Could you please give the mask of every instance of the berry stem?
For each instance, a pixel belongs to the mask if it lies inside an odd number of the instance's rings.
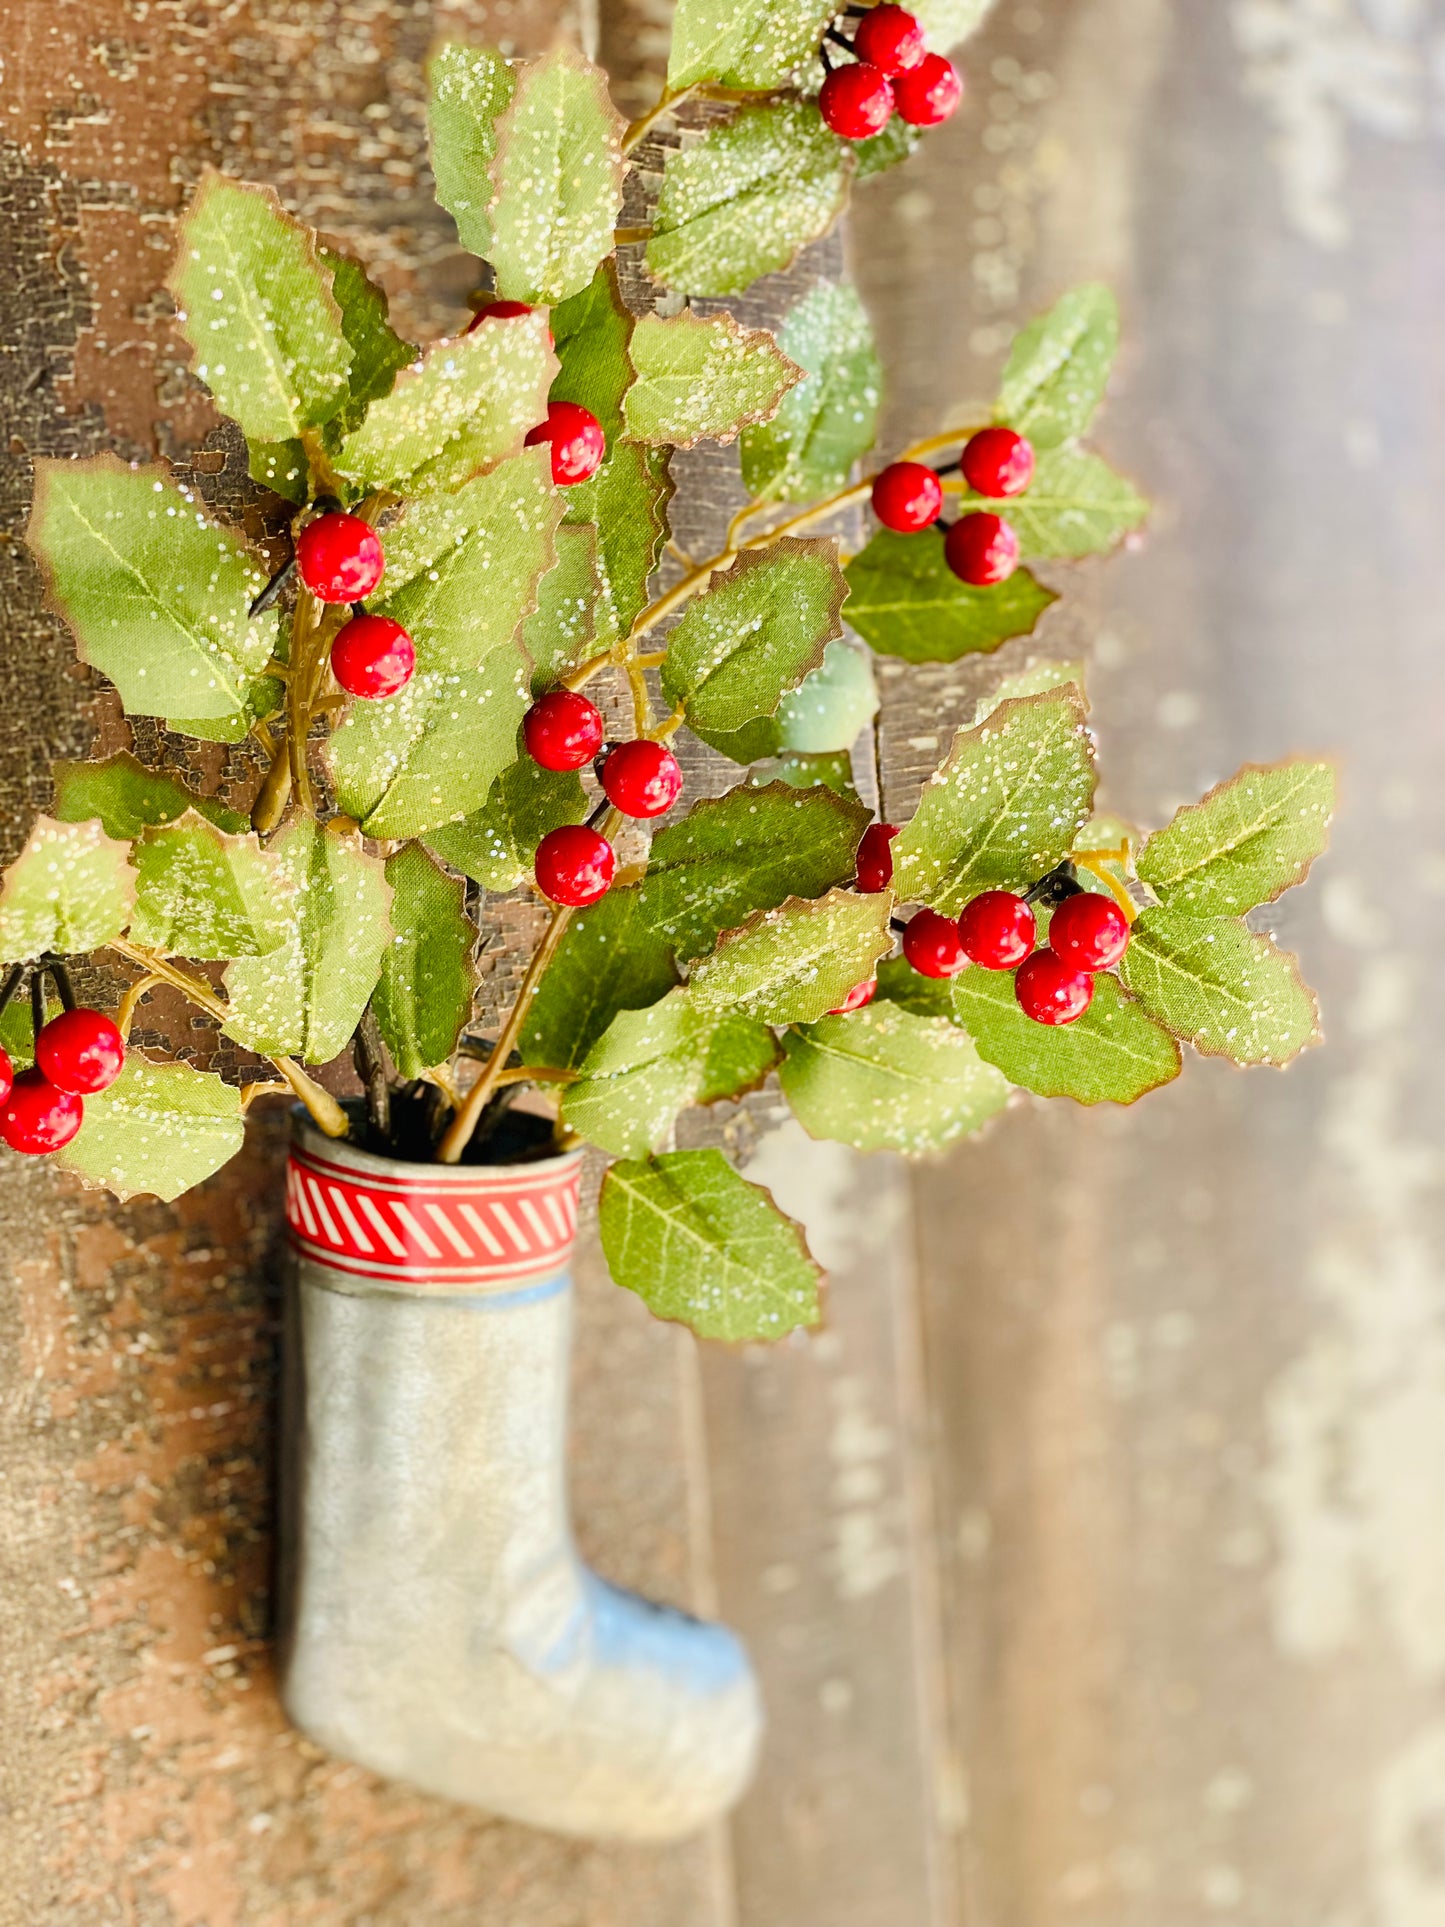
[[[46,958],[45,965],[59,994],[63,1009],[67,1011],[74,1010],[77,1006],[77,999],[69,972],[63,960]]]
[[[152,972],[148,972],[129,986],[122,998],[117,1010],[116,1023],[123,1040],[128,1042],[136,1011],[143,996],[151,989],[162,983],[163,979]]]
[[[38,1038],[47,1021],[47,1007],[44,986],[44,969],[38,966],[32,973],[30,984],[30,994],[33,1037]]]
[[[365,1091],[368,1120],[374,1133],[384,1143],[389,1142],[391,1133],[390,1088],[387,1078],[379,1025],[370,1001],[368,1001],[352,1039],[353,1064]]]
[[[1111,851],[1075,852],[1073,862],[1086,869],[1106,886],[1117,903],[1122,913],[1131,926],[1138,914],[1138,908],[1123,885],[1107,869],[1107,859],[1116,855]]]
[[[182,992],[197,1007],[223,1025],[229,1014],[227,1004],[215,994],[210,985],[155,953],[117,937],[108,948],[143,969],[152,983],[166,983]],[[339,1103],[288,1056],[272,1056],[267,1059],[275,1067],[325,1135],[338,1139],[349,1134],[348,1120]]]
[[[654,106],[628,126],[621,143],[621,152],[625,155],[630,154],[644,139],[658,121],[672,113],[697,91],[695,85],[676,90],[664,89]]]
[[[263,837],[273,831],[281,820],[290,796],[292,779],[288,739],[284,736],[273,750],[270,765],[252,806],[251,821],[253,830]]]
[[[0,1016],[7,1009],[23,982],[26,968],[24,964],[15,964],[8,971],[0,988]]]
[[[253,620],[268,610],[279,598],[296,566],[294,549],[292,555],[275,573],[249,606],[248,615]]]
[[[829,26],[826,31],[825,38],[844,48],[850,52],[854,51],[852,42],[848,37],[835,27]]]

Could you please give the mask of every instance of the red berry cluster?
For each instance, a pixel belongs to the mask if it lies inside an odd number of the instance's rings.
[[[1007,520],[991,512],[973,511],[963,515],[946,530],[944,553],[947,566],[961,580],[974,587],[991,587],[1009,578],[1017,565],[1021,549],[1017,532]],[[1035,455],[1030,441],[1007,427],[991,427],[976,432],[965,445],[958,463],[971,490],[990,499],[1007,499],[1023,493],[1034,475]],[[883,526],[897,533],[915,534],[935,524],[942,514],[943,492],[938,472],[914,460],[890,463],[876,476],[871,494],[874,512]]]
[[[626,815],[647,820],[667,812],[681,793],[684,777],[676,758],[665,744],[643,737],[604,749],[604,723],[600,711],[582,694],[560,688],[537,699],[523,719],[523,739],[528,752],[540,767],[554,771],[572,771],[594,762],[607,803]],[[592,823],[564,826],[543,836],[535,856],[536,886],[554,903],[582,908],[604,896],[615,875],[615,854],[610,843]]]
[[[35,1039],[35,1063],[16,1076],[7,1053],[0,1049],[0,1140],[14,1151],[37,1156],[63,1148],[80,1130],[84,1112],[83,1097],[105,1091],[124,1068],[125,1045],[117,1026],[105,1012],[73,1006],[42,1025]]]
[[[827,37],[851,46],[855,62],[830,69],[819,94],[819,109],[826,126],[843,138],[860,142],[880,133],[895,111],[908,124],[928,128],[949,119],[961,100],[964,82],[955,67],[944,56],[926,51],[922,25],[907,9],[895,4],[879,4],[862,16],[851,43],[831,28]]]

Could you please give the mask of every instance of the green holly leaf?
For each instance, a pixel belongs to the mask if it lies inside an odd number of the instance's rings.
[[[744,429],[741,444],[743,484],[754,498],[806,503],[844,487],[855,464],[874,443],[883,371],[874,344],[871,326],[858,294],[851,285],[822,282],[791,309],[777,338],[782,352],[806,371],[806,378],[788,391],[771,421]]]
[[[596,636],[599,595],[595,528],[584,525],[559,527],[556,533],[556,561],[537,585],[537,608],[522,623],[522,646],[531,661],[531,691],[537,696],[556,687],[563,679],[608,649],[607,641]]]
[[[246,690],[239,710],[220,718],[166,718],[166,727],[176,733],[210,741],[235,742],[243,740],[251,731],[256,721],[276,715],[284,705],[285,685],[275,676],[263,676],[253,680]]]
[[[910,10],[923,27],[926,41],[930,50],[946,53],[974,32],[991,10],[994,0],[916,0],[910,0]]]
[[[595,905],[574,916],[529,1008],[519,1047],[526,1063],[576,1070],[621,1010],[644,1008],[660,1000],[677,981],[670,945],[655,926],[636,887],[615,887]]]
[[[249,829],[249,820],[213,798],[198,796],[169,773],[149,770],[124,751],[100,762],[60,762],[55,765],[55,815],[61,822],[81,822],[97,817],[108,835],[128,843],[147,828],[172,822],[191,808],[228,835],[243,834]]]
[[[227,834],[191,810],[170,824],[150,828],[136,840],[131,853],[138,879],[129,935],[133,943],[152,950],[203,960],[265,956],[286,942],[294,915],[294,885],[289,875],[253,833]]]
[[[766,91],[795,84],[803,71],[814,63],[823,31],[833,16],[825,0],[679,0],[674,18],[667,84],[674,91],[706,81],[741,90]]]
[[[252,622],[248,606],[266,582],[266,573],[231,532],[211,522],[187,493],[177,488],[159,466],[132,469],[108,454],[83,461],[37,460],[35,499],[26,538],[45,576],[49,603],[75,632],[79,656],[113,681],[129,714],[226,718],[243,709],[255,676],[271,656],[279,616],[273,611]]]
[[[1072,686],[1065,691],[1003,703],[978,727],[958,733],[943,764],[925,786],[914,817],[894,842],[894,891],[898,900],[922,902],[946,915],[957,915],[972,897],[991,888],[1018,888],[1035,881],[1066,856],[1091,807],[1096,775],[1082,697]]]
[[[1028,325],[1016,337],[1004,372],[996,416],[1030,439],[1037,450],[1052,449],[1086,432],[1102,398],[1118,344],[1119,324],[1117,304],[1111,290],[1102,284],[1087,284],[1065,294],[1050,312]]]
[[[549,318],[561,371],[553,382],[549,399],[570,401],[588,408],[603,427],[609,453],[623,430],[623,399],[635,376],[628,352],[635,320],[621,298],[615,259],[610,256],[598,268],[589,285],[554,308]]]
[[[383,955],[379,981],[372,995],[372,1008],[398,1074],[409,1080],[450,1059],[470,1015],[478,976],[472,959],[478,933],[464,910],[464,885],[446,874],[414,844],[393,854],[386,862],[385,877],[392,890],[390,913],[393,935]]]
[[[180,225],[178,258],[166,285],[179,303],[181,330],[191,347],[196,371],[223,411],[259,442],[285,442],[327,418],[343,394],[352,353],[313,232],[288,216],[272,189],[239,184],[208,168]]]
[[[296,818],[269,846],[295,889],[292,924],[286,943],[266,956],[233,961],[224,976],[231,1010],[224,1031],[245,1047],[264,1055],[295,1054],[312,1063],[326,1063],[346,1046],[378,981],[392,930],[388,915],[391,892],[380,861],[364,853],[358,840],[322,830],[306,817]]]
[[[1096,975],[1092,1002],[1082,1017],[1064,1026],[1041,1025],[1025,1015],[1015,999],[1014,973],[990,971],[971,964],[952,984],[956,1020],[973,1039],[983,1060],[996,1066],[1010,1082],[1045,1097],[1066,1096],[1088,1106],[1105,1100],[1126,1105],[1179,1075],[1180,1055],[1173,1038],[1137,1004],[1124,997],[1112,975]]]
[[[614,1281],[639,1295],[657,1317],[686,1323],[698,1336],[732,1342],[778,1338],[819,1321],[820,1269],[809,1255],[800,1228],[780,1213],[767,1192],[737,1175],[718,1151],[709,1148],[614,1164],[604,1178],[600,1201],[600,1232],[605,1256]]]
[[[1006,1104],[1010,1089],[1003,1075],[980,1059],[971,1041],[948,1020],[912,1014],[894,1003],[873,1004],[853,1014],[831,1016],[786,1032],[780,1082],[795,1116],[810,1136],[845,1143],[860,1151],[892,1150],[915,1156],[938,1150],[977,1130]]]
[[[329,438],[337,441],[361,424],[371,403],[390,393],[398,374],[420,358],[420,350],[401,339],[389,325],[387,295],[368,277],[360,262],[342,251],[323,245],[317,250],[321,261],[331,277],[331,289],[341,313],[342,327],[353,356],[340,406],[326,423]]]
[[[745,1018],[699,1011],[684,988],[677,988],[647,1009],[621,1011],[587,1054],[578,1080],[567,1088],[561,1103],[561,1119],[574,1131],[605,1150],[622,1157],[642,1157],[662,1144],[680,1112],[708,1092],[710,1097],[735,1096],[762,1083],[778,1058],[776,1043],[767,1027]]]
[[[924,977],[904,957],[884,958],[878,966],[875,1002],[894,1004],[918,1017],[954,1019],[951,980]]]
[[[981,510],[998,514],[1011,523],[1019,537],[1022,555],[1031,558],[1075,558],[1108,551],[1147,518],[1148,504],[1128,482],[1099,457],[1074,445],[1041,451],[1029,490],[1017,497],[993,501],[969,495],[960,501],[961,514]]]
[[[590,809],[577,772],[548,772],[524,754],[500,772],[482,808],[461,820],[430,831],[425,839],[428,848],[444,862],[493,892],[508,892],[531,876],[538,842],[554,828],[583,821]]]
[[[835,1008],[858,983],[873,975],[877,961],[893,947],[889,923],[891,899],[887,893],[864,896],[836,888],[815,900],[789,898],[780,906],[756,912],[738,928],[723,935],[712,954],[698,962],[690,972],[689,987],[699,1010],[737,1011],[773,1025],[813,1022]]]
[[[823,785],[850,801],[858,801],[858,792],[854,783],[851,758],[847,752],[817,754],[789,751],[758,763],[749,770],[744,779],[746,787],[762,789],[776,782],[801,790]]]
[[[1204,1055],[1227,1057],[1238,1064],[1283,1066],[1319,1038],[1317,1005],[1292,956],[1278,950],[1268,936],[1250,931],[1243,923],[1227,917],[1193,917],[1169,906],[1145,910],[1134,923],[1119,973],[1127,989],[1153,1018]]]
[[[629,633],[637,617],[648,604],[648,581],[657,567],[669,531],[666,512],[673,490],[668,468],[669,450],[620,441],[593,477],[566,490],[565,520],[568,524],[589,525],[594,529],[598,591],[595,618],[597,640],[613,640]]]
[[[921,131],[903,120],[895,113],[880,133],[860,142],[852,144],[855,161],[854,181],[861,183],[911,157],[918,147],[922,138]]]
[[[754,719],[773,715],[782,697],[822,664],[827,644],[841,634],[840,612],[846,588],[829,541],[784,537],[766,550],[744,551],[727,571],[714,574],[707,589],[693,598],[670,635],[661,674],[664,693],[671,705],[684,708],[689,727],[705,741],[737,731]]]
[[[812,101],[790,101],[748,109],[709,128],[697,144],[674,155],[668,163],[645,259],[649,271],[666,286],[690,295],[724,295],[739,291],[767,272],[787,267],[805,245],[825,233],[844,206],[853,162],[844,143],[828,131]]]
[[[1045,609],[1058,598],[1021,567],[1002,584],[984,589],[966,586],[945,566],[943,535],[934,529],[910,536],[880,529],[847,566],[849,624],[877,653],[915,662],[954,661],[967,654],[991,652],[1011,638],[1031,633]]]
[[[866,655],[845,639],[828,643],[822,665],[805,678],[796,690],[784,695],[775,718],[778,749],[811,755],[848,751],[879,710],[879,697],[871,663]]]
[[[299,439],[275,442],[248,439],[249,474],[254,481],[292,503],[300,505],[307,501],[310,493],[310,468],[304,445]]]
[[[1049,692],[1072,683],[1083,693],[1085,685],[1085,661],[1077,658],[1062,660],[1046,659],[1030,662],[1026,668],[1002,679],[990,693],[980,698],[975,707],[972,723],[977,726],[1005,701]],[[1102,819],[1096,815],[1075,840],[1075,849],[1083,847],[1088,836]],[[1112,839],[1105,834],[1101,846],[1106,848]]]
[[[83,1124],[76,1136],[52,1161],[91,1184],[106,1187],[122,1200],[151,1193],[167,1203],[218,1171],[242,1147],[244,1132],[240,1092],[217,1075],[180,1062],[154,1063],[131,1051],[119,1078],[105,1092],[86,1098]]]
[[[774,908],[789,898],[814,898],[852,878],[857,847],[869,815],[862,805],[821,787],[797,790],[777,781],[762,790],[743,787],[695,804],[683,819],[660,830],[652,841],[647,874],[638,888],[645,919],[683,960],[704,956],[724,930],[738,927],[754,910]]]
[[[126,931],[135,894],[136,880],[128,861],[129,846],[108,836],[98,821],[62,823],[41,814],[19,856],[4,872],[0,887],[0,963],[28,961],[50,952],[63,956],[98,950]]]
[[[429,145],[438,203],[453,216],[463,247],[482,259],[491,255],[492,233],[488,212],[494,192],[490,172],[497,149],[497,124],[512,101],[518,76],[500,56],[482,48],[449,41],[438,49],[427,66]]]
[[[1273,900],[1306,877],[1313,861],[1324,850],[1335,799],[1335,770],[1330,763],[1292,758],[1271,766],[1246,765],[1235,776],[1216,786],[1198,804],[1181,807],[1170,824],[1147,839],[1137,861],[1137,874],[1169,908],[1199,917],[1238,914]]]
[[[622,400],[627,435],[636,440],[688,448],[703,439],[730,441],[746,426],[770,418],[789,388],[803,379],[804,371],[785,355],[767,331],[744,329],[726,312],[705,318],[687,311],[669,320],[651,314],[638,319],[629,349],[637,378]]]
[[[600,261],[612,252],[626,168],[620,144],[627,125],[609,101],[605,74],[571,48],[558,44],[547,56],[518,68],[512,101],[496,124],[491,173],[494,193],[489,215],[492,230],[491,255],[498,293],[505,298],[553,306],[588,286]]]
[[[513,637],[535,605],[538,584],[553,558],[553,530],[561,506],[546,480],[546,450],[528,452],[449,497],[413,503],[395,527],[384,532],[389,593],[379,608],[406,626],[417,647],[417,670],[404,689],[385,701],[352,704],[330,740],[328,754],[340,805],[369,835],[392,838],[423,835],[482,808],[495,778],[516,756],[516,732],[528,700],[526,661]]]
[[[556,365],[548,344],[545,316],[538,315],[485,319],[461,338],[433,343],[419,363],[398,375],[390,392],[371,403],[364,421],[342,441],[333,459],[338,473],[363,487],[413,495],[454,490],[520,451],[527,431],[546,415],[546,394]]]

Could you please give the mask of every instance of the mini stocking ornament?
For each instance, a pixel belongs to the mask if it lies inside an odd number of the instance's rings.
[[[747,1655],[731,1632],[612,1588],[580,1563],[570,1533],[564,1467],[572,1303],[570,1271],[580,1154],[506,1167],[421,1166],[373,1156],[300,1126],[288,1173],[288,1217],[297,1259],[288,1365],[289,1441],[284,1702],[294,1724],[331,1751],[388,1776],[535,1826],[590,1837],[661,1839],[689,1833],[731,1805],[751,1775],[762,1719]]]

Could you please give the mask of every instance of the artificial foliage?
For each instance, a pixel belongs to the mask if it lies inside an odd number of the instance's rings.
[[[529,62],[449,43],[429,63],[436,194],[486,269],[470,328],[428,345],[401,341],[363,268],[289,216],[270,189],[207,175],[185,216],[171,286],[196,374],[247,439],[251,474],[288,505],[289,541],[268,553],[205,507],[164,462],[40,461],[28,538],[54,608],[127,711],[202,739],[254,745],[254,792],[220,801],[126,755],[57,767],[53,810],[38,821],[0,888],[4,1139],[118,1193],[176,1197],[236,1154],[249,1107],[271,1093],[300,1098],[322,1130],[408,1159],[488,1160],[515,1101],[555,1112],[555,1142],[605,1151],[600,1235],[616,1281],[707,1337],[768,1339],[817,1320],[819,1274],[796,1228],[718,1152],[670,1149],[682,1110],[776,1085],[806,1132],[866,1151],[936,1152],[983,1128],[1017,1093],[1129,1104],[1180,1074],[1183,1045],[1242,1064],[1285,1064],[1316,1037],[1316,1008],[1293,959],[1245,919],[1303,878],[1327,833],[1333,773],[1318,761],[1248,767],[1149,835],[1094,813],[1096,766],[1080,664],[1039,664],[1010,675],[948,747],[908,820],[882,827],[859,800],[849,756],[878,708],[869,656],[945,664],[1030,636],[1078,558],[1106,553],[1144,522],[1146,503],[1091,443],[1119,335],[1114,298],[1097,284],[1073,289],[1016,337],[990,415],[952,423],[885,463],[873,453],[883,378],[866,313],[848,284],[808,287],[773,335],[717,307],[829,229],[858,183],[905,157],[958,96],[948,51],[979,22],[985,0],[928,0],[910,16],[796,0],[678,0],[666,91],[628,128],[596,67],[566,47]],[[476,1024],[478,915],[488,896],[542,886],[548,919],[496,1036]],[[749,499],[713,557],[671,547],[672,452],[732,442]],[[257,1060],[245,1084],[125,1047],[138,1004],[164,983]],[[687,101],[711,102],[669,147],[646,225],[619,227],[638,144]],[[125,960],[131,984],[114,1015],[76,1008],[66,960],[94,951]],[[736,767],[722,794],[679,794],[672,739],[689,730]],[[343,1108],[310,1073],[349,1052],[366,1101]],[[607,689],[629,721],[606,740],[589,695]],[[622,299],[641,271],[669,298],[642,314]]]

